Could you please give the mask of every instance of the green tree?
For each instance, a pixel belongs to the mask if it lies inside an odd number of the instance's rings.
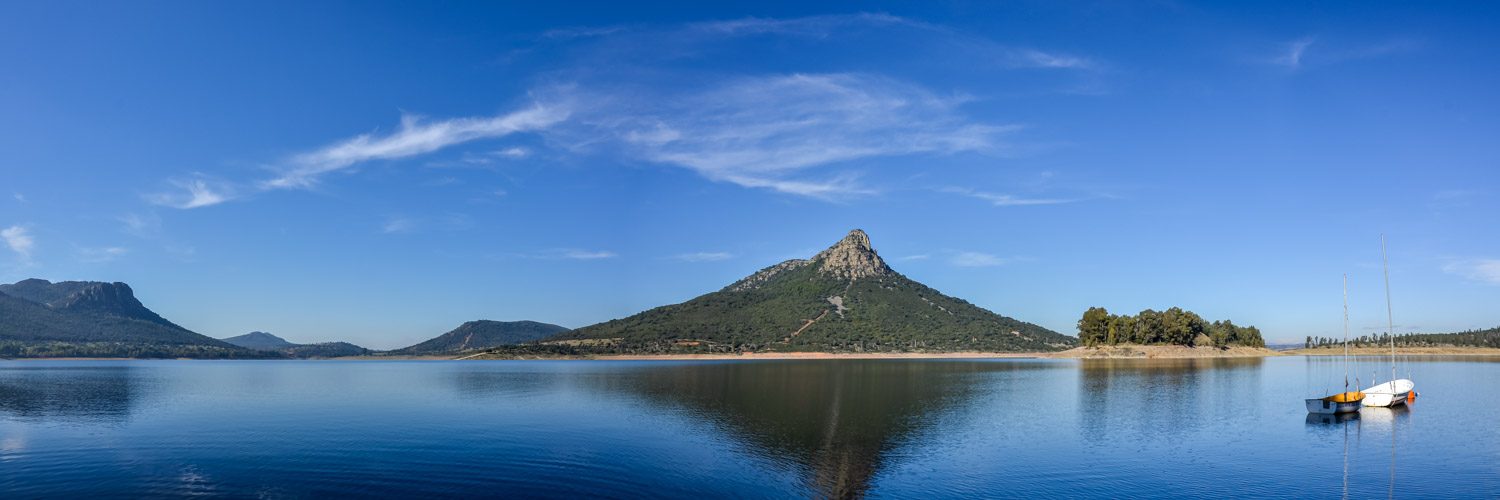
[[[1101,307],[1090,307],[1083,315],[1077,325],[1079,333],[1079,340],[1086,346],[1093,347],[1103,342],[1108,338],[1110,317],[1106,309]]]
[[[1133,334],[1135,327],[1135,322],[1134,318],[1128,315],[1120,315],[1111,317],[1109,328],[1109,337],[1108,341],[1109,345],[1116,345],[1121,342],[1129,343],[1132,342]]]

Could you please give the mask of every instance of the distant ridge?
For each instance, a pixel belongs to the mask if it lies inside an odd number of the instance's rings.
[[[872,247],[868,235],[857,228],[829,248],[808,259],[793,259],[762,269],[719,290],[679,304],[662,306],[625,318],[592,325],[544,339],[544,343],[555,347],[547,352],[626,353],[789,351],[845,352],[894,351],[1056,351],[1075,346],[1078,339],[990,311],[938,292],[891,269]]]
[[[307,344],[295,344],[269,333],[256,331],[243,335],[222,339],[224,341],[241,347],[261,351],[269,351],[296,358],[358,356],[372,353],[369,349],[346,342],[326,342]]]
[[[238,346],[251,349],[262,350],[276,350],[294,347],[298,345],[271,334],[257,331],[242,335],[221,339],[225,342]]]
[[[391,351],[390,354],[430,354],[461,351],[471,349],[486,348],[527,342],[549,337],[569,330],[561,326],[533,321],[519,321],[509,322],[485,320],[468,321],[452,330],[427,341],[408,347]]]

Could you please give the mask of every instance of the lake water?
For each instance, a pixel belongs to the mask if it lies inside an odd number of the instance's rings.
[[[1301,400],[1342,388],[1340,358],[1285,357],[1264,359],[1128,360],[459,361],[0,361],[0,497],[191,496],[290,498],[339,496],[428,497],[921,497],[1483,497],[1500,497],[1500,358],[1412,358],[1400,367],[1410,371],[1422,396],[1408,409],[1365,408],[1355,420],[1309,418]],[[1355,364],[1366,386],[1372,370],[1390,371],[1381,359],[1363,359]]]

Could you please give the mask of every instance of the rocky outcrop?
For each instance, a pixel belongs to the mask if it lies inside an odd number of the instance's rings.
[[[34,278],[7,285],[0,285],[0,291],[63,312],[75,312],[116,316],[147,321],[175,329],[182,329],[144,306],[134,295],[129,285],[121,282],[100,282],[68,281],[55,283]]]
[[[756,289],[770,281],[775,277],[784,272],[794,270],[805,266],[812,263],[812,260],[794,259],[780,263],[757,272],[730,285],[724,290],[731,291],[744,291]]]
[[[854,229],[847,236],[831,247],[816,255],[812,260],[821,263],[819,269],[821,273],[843,279],[853,280],[873,276],[886,276],[894,274],[871,246],[868,236],[861,229]]]
[[[62,299],[46,304],[58,310],[87,312],[139,319],[178,329],[183,329],[145,307],[133,294],[133,290],[127,284],[120,282],[108,283],[96,281]]]

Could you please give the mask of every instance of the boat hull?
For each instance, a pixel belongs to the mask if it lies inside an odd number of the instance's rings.
[[[1414,383],[1406,379],[1399,379],[1394,381],[1377,385],[1363,391],[1367,395],[1363,402],[1364,406],[1383,407],[1390,407],[1405,404],[1409,394],[1414,388]]]
[[[1339,414],[1358,411],[1363,405],[1363,401],[1367,396],[1361,392],[1348,392],[1321,398],[1305,400],[1308,413],[1325,414]]]

